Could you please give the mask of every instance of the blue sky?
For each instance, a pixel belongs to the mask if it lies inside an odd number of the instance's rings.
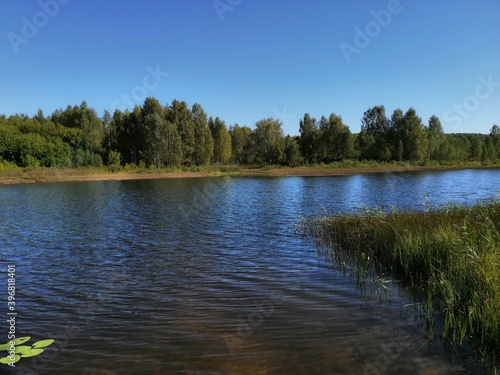
[[[199,102],[210,116],[219,116],[229,125],[236,123],[252,127],[261,118],[276,117],[283,121],[285,133],[298,134],[298,122],[306,112],[317,118],[332,113],[340,114],[353,133],[359,131],[363,112],[372,106],[384,104],[389,115],[394,109],[415,107],[425,124],[433,113],[440,118],[446,132],[470,132],[487,133],[493,124],[500,124],[500,1],[426,0],[355,1],[313,0],[193,0],[189,1],[149,0],[46,0],[34,1],[0,0],[0,114],[26,113],[31,116],[41,107],[46,114],[85,101],[99,113],[142,103],[145,95],[157,97],[163,105],[175,99],[184,100],[190,105]]]

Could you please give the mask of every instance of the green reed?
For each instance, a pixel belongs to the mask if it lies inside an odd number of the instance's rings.
[[[443,336],[461,345],[466,337],[470,337],[477,342],[480,350],[489,355],[498,365],[500,349],[500,200],[487,203],[480,203],[472,207],[464,207],[453,205],[440,208],[427,207],[426,212],[393,210],[389,212],[365,209],[356,214],[316,217],[302,222],[301,230],[304,234],[313,235],[323,249],[328,249],[335,261],[342,265],[349,265],[359,277],[371,273],[390,275],[423,290],[428,313],[436,306],[443,310],[445,320]]]

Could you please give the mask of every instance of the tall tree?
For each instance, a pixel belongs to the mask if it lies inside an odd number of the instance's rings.
[[[444,132],[440,121],[437,116],[434,115],[429,118],[428,125],[429,123],[428,130],[428,142],[427,159],[437,159],[437,154],[441,145],[445,138]]]
[[[363,115],[360,136],[358,137],[358,141],[360,149],[361,158],[368,159],[386,161],[391,158],[391,149],[389,141],[390,138],[389,133],[389,122],[386,116],[385,109],[386,108],[382,105],[368,109]]]
[[[208,126],[208,121],[207,116],[201,105],[196,102],[193,106],[191,111],[193,116],[195,145],[194,154],[194,161],[196,165],[209,165],[213,154],[214,146],[213,138],[210,130]]]
[[[485,139],[483,149],[483,160],[487,161],[485,160],[491,161],[496,160],[499,155],[500,155],[497,151],[495,145],[495,143],[493,137],[489,136]]]
[[[410,108],[404,115],[404,125],[405,131],[403,139],[404,151],[405,160],[415,161],[424,159],[427,153],[427,137],[426,130],[421,119],[417,114],[414,108]]]
[[[233,155],[232,158],[235,163],[240,164],[247,162],[245,151],[245,147],[247,144],[252,131],[248,126],[241,127],[237,124],[229,127],[229,133],[231,137],[232,151]]]
[[[142,109],[139,105],[135,105],[132,112],[128,113],[126,124],[126,126],[130,129],[128,134],[131,139],[133,156],[133,163],[138,165],[141,160],[141,155],[145,149],[146,139],[145,128],[144,130],[143,121],[144,117],[142,114]]]
[[[393,157],[398,159],[400,161],[404,161],[404,145],[403,140],[406,132],[405,127],[404,114],[402,110],[399,108],[393,111],[393,113],[389,122],[389,140],[391,145],[392,153]]]
[[[101,119],[97,115],[94,109],[88,107],[87,103],[83,101],[80,106],[68,106],[65,111],[59,110],[53,113],[51,117],[51,121],[57,124],[70,128],[77,128],[82,130],[84,137],[82,141],[82,147],[91,152],[98,152],[102,151],[103,142],[105,135],[104,126]]]
[[[177,125],[167,122],[165,129],[165,157],[164,162],[166,166],[176,166],[180,164],[182,159],[182,143],[180,135],[179,136]]]
[[[185,101],[174,100],[168,111],[168,121],[177,126],[178,132],[181,138],[182,146],[181,144],[182,152],[182,164],[191,165],[195,163],[194,157],[195,151],[195,128],[192,114]]]
[[[145,115],[144,119],[145,137],[146,143],[142,154],[142,158],[146,163],[148,165],[153,165],[157,168],[161,168],[164,166],[164,162],[166,158],[166,121],[160,114],[153,111]]]
[[[320,122],[320,148],[323,160],[326,162],[337,161],[350,158],[352,154],[353,150],[352,136],[348,127],[343,122],[341,117],[332,113],[327,121],[323,116]]]
[[[287,135],[284,139],[283,163],[290,166],[295,166],[299,165],[302,161],[302,156],[300,151],[299,142],[299,137],[294,137]]]
[[[43,125],[43,124],[47,123],[48,119],[44,116],[43,110],[40,108],[38,108],[37,113],[34,118],[34,120],[39,121],[37,122]]]
[[[482,139],[477,136],[471,139],[470,158],[470,159],[474,161],[478,161],[482,160],[483,154],[483,144]]]
[[[267,119],[261,120],[256,123],[255,129],[252,135],[254,147],[255,147],[256,161],[261,163],[270,164],[275,164],[279,163],[283,156],[284,148],[284,138],[282,124],[278,119],[268,118]]]
[[[224,122],[218,116],[214,120],[211,116],[208,122],[211,133],[213,138],[214,146],[213,155],[213,159],[214,163],[220,163],[224,164],[228,163],[231,158],[232,154],[231,136],[229,134],[226,126]]]
[[[164,109],[156,98],[152,97],[147,97],[149,98],[146,98],[141,109],[141,114],[144,120],[148,115],[157,115],[161,117],[164,117]]]
[[[112,139],[116,137],[116,130],[112,125],[112,118],[110,112],[106,109],[103,116],[102,121],[104,127],[105,133],[104,145],[107,151],[111,151],[111,147]]]
[[[88,107],[85,101],[81,103],[78,121],[78,126],[83,132],[88,142],[89,148],[90,146],[90,151],[94,151],[98,152],[102,151],[102,147],[105,134],[104,126],[101,120],[94,109]]]
[[[111,121],[110,128],[113,129],[110,133],[110,136],[111,144],[110,149],[119,151],[123,159],[121,160],[125,163],[135,163],[133,159],[134,153],[131,151],[133,150],[132,137],[130,134],[130,128],[128,125],[128,117],[130,114],[129,112],[125,113],[122,112],[117,108],[114,113]],[[113,134],[115,136],[111,136]]]
[[[300,135],[299,142],[300,150],[304,158],[307,163],[316,163],[318,158],[318,148],[320,135],[319,132],[319,128],[316,119],[310,117],[310,116],[307,112],[301,120],[300,119],[299,130]]]
[[[491,147],[497,152],[491,152],[490,150],[490,154],[496,155],[491,159],[499,159],[500,157],[500,126],[496,125],[493,125],[490,131],[491,145]]]

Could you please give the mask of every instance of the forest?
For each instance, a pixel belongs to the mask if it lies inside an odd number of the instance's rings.
[[[151,168],[221,164],[250,165],[254,166],[275,165],[298,166],[349,160],[406,161],[417,163],[432,160],[444,163],[474,161],[495,164],[500,158],[500,126],[493,125],[489,134],[467,134],[461,133],[445,134],[438,116],[431,116],[425,124],[412,107],[405,112],[397,108],[389,117],[382,104],[366,110],[361,120],[361,132],[353,134],[340,116],[333,113],[318,120],[307,114],[299,121],[299,136],[284,135],[282,124],[277,118],[267,118],[256,122],[253,128],[236,124],[228,126],[218,117],[208,117],[201,105],[196,103],[190,109],[186,102],[175,100],[163,107],[157,99],[149,97],[142,106],[136,105],[133,110],[105,112],[101,118],[86,102],[58,110],[47,117],[41,109],[32,117],[22,114],[8,116],[0,114],[0,171],[15,168],[32,169],[42,167],[69,168],[106,166],[113,172],[126,165],[139,165]]]

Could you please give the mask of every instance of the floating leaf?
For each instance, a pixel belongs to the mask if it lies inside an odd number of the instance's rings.
[[[43,351],[44,353],[44,349],[31,349],[21,354],[21,357],[24,358],[33,357],[42,353]]]
[[[19,361],[21,357],[19,355],[15,355],[15,358],[13,362],[11,359],[12,358],[6,357],[0,358],[0,363],[5,364],[15,363]]]
[[[37,342],[33,344],[33,348],[43,348],[48,346],[52,344],[55,341],[52,339],[45,339],[47,340],[42,340]]]
[[[0,345],[0,351],[8,350],[10,347],[10,342],[8,342],[8,343]]]
[[[15,353],[17,354],[21,354],[26,352],[31,349],[33,348],[30,346],[16,346],[15,349]]]
[[[30,337],[19,337],[21,338],[16,338],[14,341],[14,345],[20,345],[30,340],[32,338]]]

